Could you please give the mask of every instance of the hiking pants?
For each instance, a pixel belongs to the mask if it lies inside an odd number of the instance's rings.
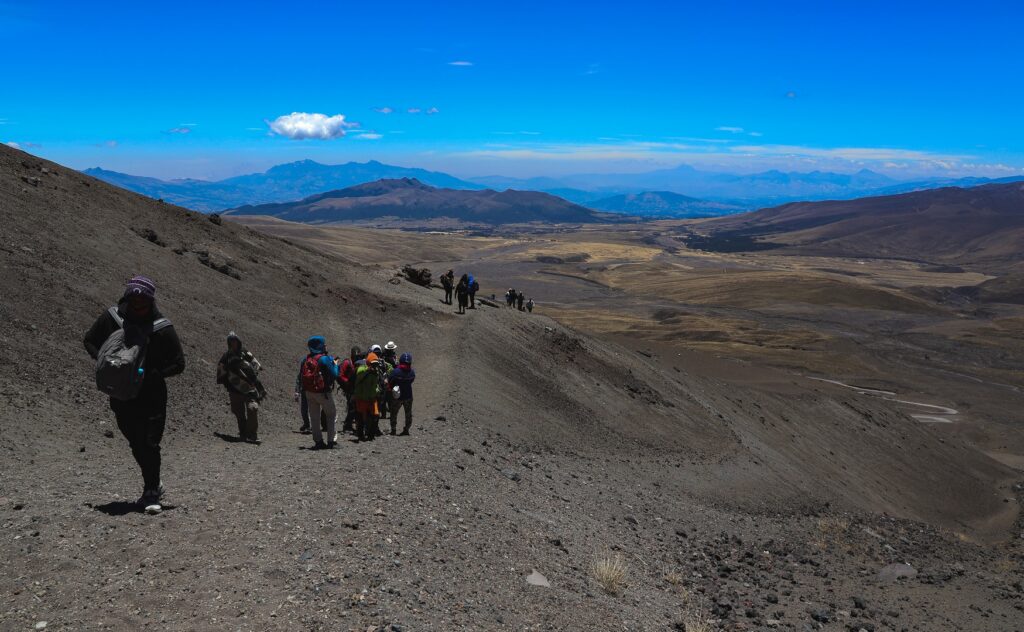
[[[449,305],[453,304],[452,303],[452,299],[453,289],[449,287],[444,289],[445,293],[445,303]]]
[[[254,439],[258,437],[258,414],[259,406],[257,402],[242,394],[234,391],[229,391],[230,407],[237,420],[239,437],[245,439]]]
[[[303,429],[309,429],[310,425],[309,421],[308,406],[308,401],[306,396],[306,392],[303,390],[300,394],[300,413],[303,423]]]
[[[397,428],[397,421],[399,409],[404,409],[404,427],[403,432],[407,432],[410,428],[412,423],[412,407],[413,399],[407,399],[395,400],[391,403],[390,426],[393,433]]]
[[[146,380],[140,394],[136,399],[127,401],[111,399],[110,404],[121,432],[128,441],[134,457],[141,471],[144,482],[144,490],[156,490],[160,487],[161,453],[160,444],[165,427],[167,394],[165,381],[161,380]]]
[[[332,391],[328,391],[323,393],[309,392],[307,390],[306,394],[308,405],[309,419],[319,419],[322,411],[326,416],[327,428],[327,442],[334,442],[336,438],[336,419],[337,413]],[[319,424],[313,423],[311,428],[315,443],[321,443],[324,441],[323,436],[323,432]]]
[[[475,309],[475,292],[473,292],[469,294],[470,304],[470,308]]]
[[[355,403],[354,396],[351,394],[345,393],[346,403],[346,416],[343,423],[343,431],[352,432],[354,431],[354,424],[356,420]]]

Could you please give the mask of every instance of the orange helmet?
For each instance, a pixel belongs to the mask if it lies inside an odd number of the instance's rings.
[[[376,354],[371,352],[366,356],[366,360],[367,364],[371,364],[378,363],[379,359],[377,355]]]

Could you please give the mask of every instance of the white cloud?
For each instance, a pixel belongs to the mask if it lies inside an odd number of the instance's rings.
[[[382,134],[374,132],[368,132],[366,133],[357,134],[357,138],[361,139],[370,140],[375,140],[383,138]]]
[[[749,135],[753,137],[759,137],[763,136],[763,133],[754,131],[750,132],[749,131]]]
[[[198,125],[197,123],[180,123],[179,126],[184,127],[194,127]]]
[[[16,149],[21,149],[21,147],[18,142],[10,141],[9,141],[4,144],[10,147]]]
[[[374,111],[378,113],[385,114],[385,115],[390,114],[394,112],[394,109],[390,107],[386,106],[383,107],[375,108],[374,107]]]
[[[423,111],[419,108],[411,107],[413,108],[408,108],[407,111],[410,114],[418,114],[422,112]]]
[[[785,96],[790,99],[794,99],[797,97],[797,93],[794,91],[790,91],[786,92]]]
[[[431,108],[427,109],[425,113],[428,115],[432,115],[437,114],[441,111],[438,108],[434,107],[429,107]]]
[[[294,112],[290,114],[281,116],[268,123],[272,133],[295,140],[316,139],[325,140],[339,138],[345,135],[348,128],[358,127],[358,123],[347,122],[344,115],[340,114],[329,116],[319,113]]]
[[[183,127],[178,127],[167,130],[166,129],[166,133],[184,135],[188,134],[192,131],[191,127],[185,126],[181,126]]]
[[[719,131],[733,133],[741,133],[745,130],[741,127],[731,126],[720,126],[715,128],[716,131]]]
[[[448,65],[452,66],[465,67],[473,66],[473,62],[462,60],[458,60],[454,61],[448,62]]]
[[[101,143],[97,143],[93,146],[98,147],[115,148],[119,145],[118,141],[114,140],[109,140]]]

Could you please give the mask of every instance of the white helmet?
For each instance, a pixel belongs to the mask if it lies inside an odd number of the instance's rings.
[[[375,344],[370,347],[370,352],[378,354],[382,353],[382,350],[380,346],[381,345]]]
[[[388,341],[385,346],[385,349],[390,350],[396,350],[397,348],[397,344],[393,341]]]

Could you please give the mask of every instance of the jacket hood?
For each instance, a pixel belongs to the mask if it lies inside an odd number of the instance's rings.
[[[307,341],[307,347],[311,353],[324,353],[326,350],[326,341],[324,337],[320,335],[311,336]]]

